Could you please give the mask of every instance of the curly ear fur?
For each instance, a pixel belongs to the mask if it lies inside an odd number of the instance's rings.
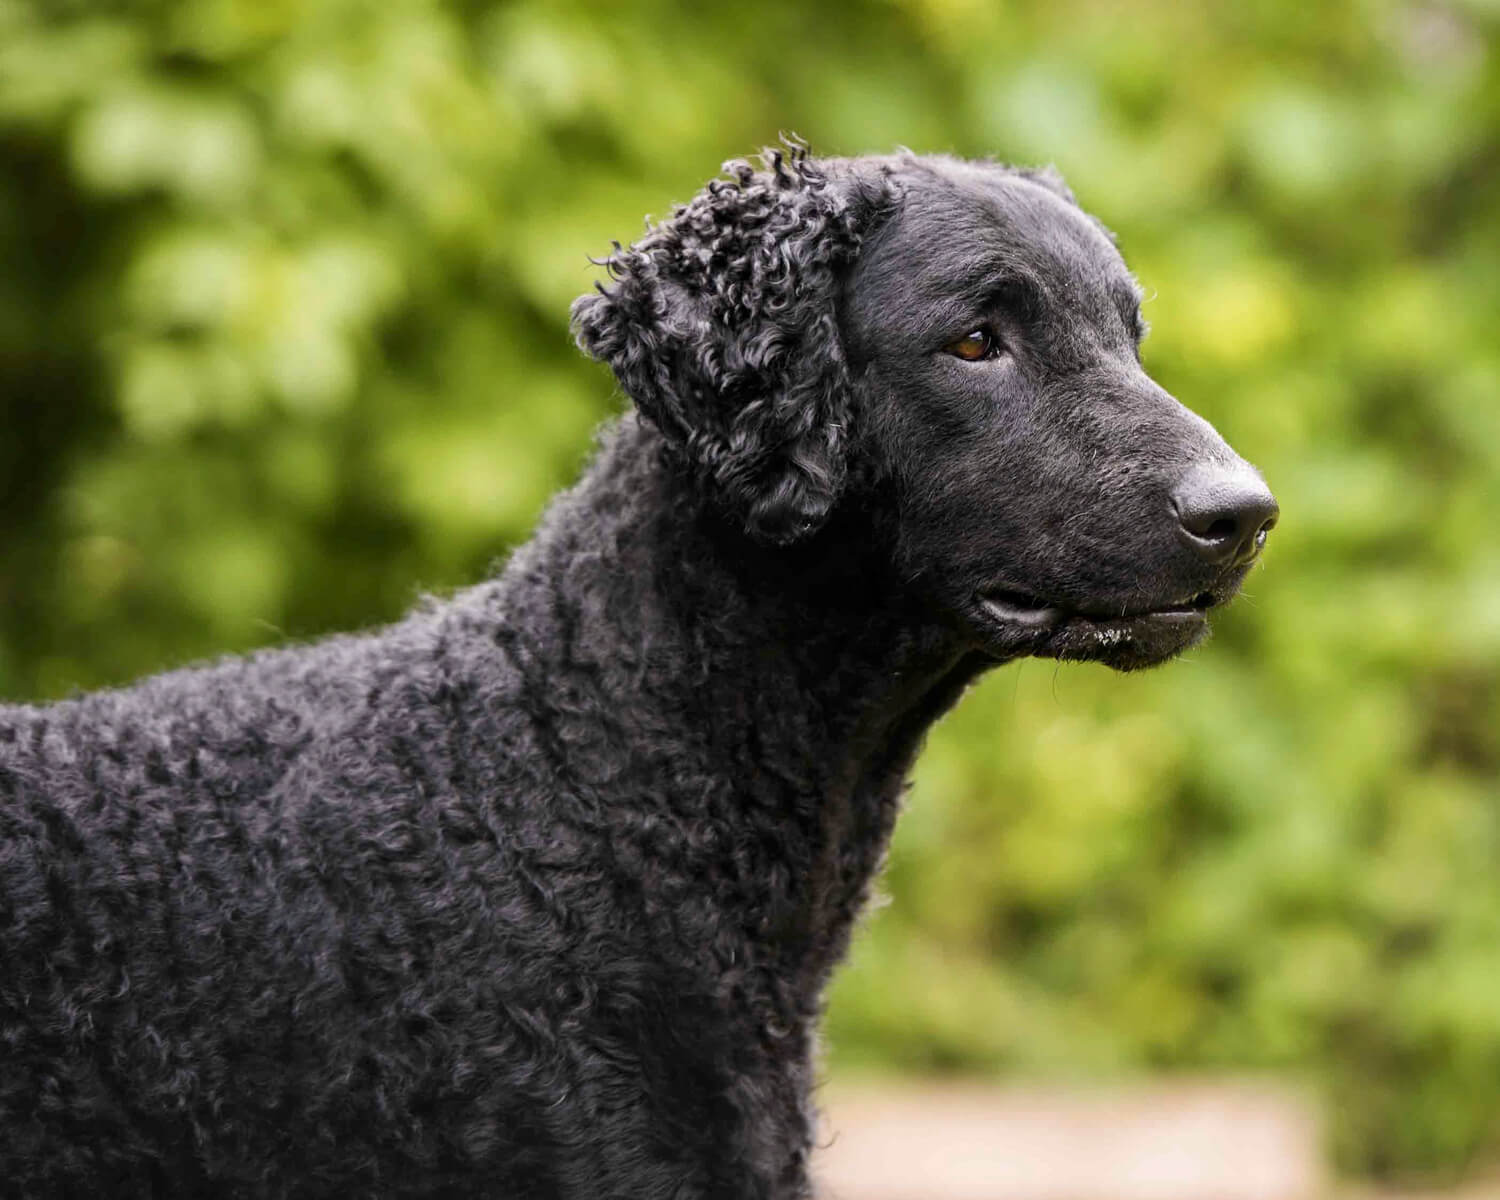
[[[612,282],[575,302],[571,315],[580,348],[611,366],[625,391],[754,538],[785,545],[817,529],[827,517],[843,491],[851,388],[835,312],[840,279],[886,193],[883,178],[857,177],[847,164],[818,163],[798,144],[767,152],[763,171],[741,160],[725,164],[725,174],[635,244],[604,259]]]

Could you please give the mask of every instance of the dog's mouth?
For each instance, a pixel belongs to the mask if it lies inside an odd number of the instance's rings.
[[[1202,638],[1208,631],[1207,613],[1228,601],[1229,595],[1206,590],[1165,604],[1109,610],[1080,608],[1010,588],[991,588],[975,595],[976,609],[992,649],[1005,656],[1035,655],[1065,659],[1096,660],[1125,670],[1166,661]]]
[[[1068,619],[1081,619],[1094,623],[1115,623],[1158,618],[1170,621],[1200,616],[1224,601],[1207,591],[1199,592],[1186,600],[1157,607],[1124,610],[1118,613],[1077,609],[1053,603],[1025,592],[1009,589],[996,589],[978,594],[979,604],[996,620],[1032,628],[1054,626]]]

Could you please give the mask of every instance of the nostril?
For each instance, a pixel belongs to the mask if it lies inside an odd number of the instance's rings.
[[[1217,564],[1241,564],[1255,557],[1264,545],[1269,531],[1275,525],[1279,512],[1275,499],[1256,474],[1244,467],[1223,472],[1195,471],[1173,497],[1182,539],[1199,557]]]

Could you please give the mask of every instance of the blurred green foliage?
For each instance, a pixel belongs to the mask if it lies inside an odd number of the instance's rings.
[[[889,862],[889,894],[834,991],[829,1029],[834,1065],[1089,1075],[1163,1069],[1290,1070],[1323,1089],[1343,1163],[1373,1174],[1459,1169],[1496,1149],[1500,1112],[1500,89],[1496,0],[1222,4],[872,0],[835,6],[365,0],[0,1],[0,694],[51,697],[201,656],[395,617],[423,587],[471,581],[525,533],[546,497],[576,474],[595,424],[618,404],[606,375],[572,351],[565,309],[594,277],[586,258],[693,193],[721,162],[794,128],[826,153],[913,147],[1060,165],[1086,206],[1113,225],[1151,296],[1147,366],[1266,470],[1286,513],[1266,562],[1211,644],[1168,670],[1136,678],[1030,662],[994,674],[933,737]]]

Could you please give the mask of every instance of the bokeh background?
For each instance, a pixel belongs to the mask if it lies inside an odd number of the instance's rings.
[[[44,700],[201,657],[395,618],[419,595],[481,578],[587,457],[593,427],[622,404],[607,374],[571,348],[566,307],[595,278],[586,258],[692,194],[720,163],[794,130],[823,152],[938,150],[1059,166],[1085,204],[1113,227],[1150,296],[1146,365],[1266,471],[1285,511],[1266,560],[1208,645],[1167,670],[1134,677],[1034,662],[999,670],[933,735],[891,855],[886,891],[831,999],[829,1069],[1092,1080],[1175,1072],[1272,1072],[1321,1096],[1341,1169],[1371,1178],[1452,1178],[1494,1164],[1500,1143],[1500,5],[1494,0],[1263,0],[1197,5],[1170,0],[863,0],[835,5],[377,0],[0,0],[0,696]]]

